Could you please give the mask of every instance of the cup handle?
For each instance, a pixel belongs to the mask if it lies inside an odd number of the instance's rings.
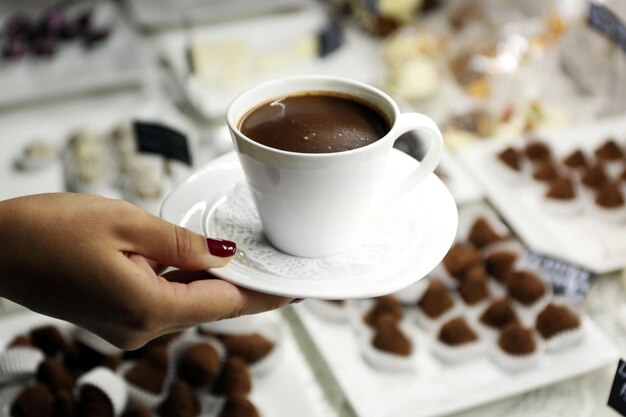
[[[435,122],[431,118],[419,113],[401,113],[396,121],[396,136],[394,142],[402,135],[411,130],[416,130],[425,133],[430,140],[430,144],[427,152],[418,167],[405,177],[393,183],[386,186],[382,196],[382,201],[387,202],[399,197],[415,188],[431,173],[432,173],[440,161],[443,148],[443,138],[441,133]]]

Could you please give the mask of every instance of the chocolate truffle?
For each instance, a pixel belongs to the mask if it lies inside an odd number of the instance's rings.
[[[488,282],[486,274],[481,275],[476,275],[468,276],[460,283],[458,290],[465,303],[469,305],[473,305],[485,300],[489,297]]]
[[[576,196],[576,192],[572,183],[569,178],[563,177],[557,177],[550,181],[549,187],[546,193],[546,197],[549,199],[565,201],[573,200]]]
[[[497,156],[499,160],[512,170],[519,172],[521,171],[521,165],[520,156],[518,152],[512,147],[508,147],[499,153]]]
[[[451,248],[442,261],[445,268],[452,276],[461,276],[467,268],[481,261],[481,256],[480,252],[468,244],[456,243]]]
[[[167,368],[167,351],[165,347],[156,347],[147,352],[145,357],[137,361],[137,363],[124,374],[124,378],[130,383],[146,391],[157,394],[161,393],[166,378]]]
[[[258,333],[253,334],[239,335],[230,335],[223,338],[222,341],[230,356],[231,355],[237,356],[243,359],[249,364],[255,363],[267,356],[274,348],[274,343]]]
[[[549,339],[561,332],[576,329],[580,327],[580,320],[570,309],[565,306],[558,305],[551,303],[542,310],[537,317],[536,322],[536,327],[538,331],[544,339]]]
[[[260,417],[259,413],[255,406],[248,399],[243,396],[234,396],[236,397],[229,398],[224,405],[218,417]]]
[[[621,191],[619,185],[611,182],[607,182],[599,189],[595,197],[595,203],[599,206],[608,209],[613,209],[618,208],[624,206],[624,199]]]
[[[36,377],[37,381],[47,386],[51,391],[55,392],[59,390],[64,390],[71,391],[75,384],[75,378],[60,362],[52,358],[46,358],[39,366],[36,373]]]
[[[220,360],[218,352],[210,345],[203,343],[199,343],[188,348],[182,353],[177,364],[178,376],[192,387],[198,387],[206,385],[214,379],[219,372],[220,366]]]
[[[504,284],[515,263],[519,256],[517,252],[503,250],[501,251],[497,251],[490,254],[485,258],[485,263],[486,271],[497,281]]]
[[[579,149],[577,149],[563,159],[563,164],[569,168],[576,169],[585,168],[588,166],[587,159],[584,153]]]
[[[65,347],[63,354],[63,358],[64,364],[67,368],[76,373],[82,373],[93,368],[101,365],[104,359],[104,355],[88,346],[85,345],[79,342],[68,342]]]
[[[476,220],[471,228],[469,234],[468,239],[475,247],[482,248],[488,245],[500,241],[505,237],[499,235],[493,228],[485,218],[481,217]]]
[[[453,307],[453,301],[445,286],[440,281],[432,280],[427,289],[418,303],[418,305],[425,314],[432,319],[435,319]]]
[[[528,159],[534,162],[542,161],[551,158],[551,150],[548,145],[541,141],[537,140],[533,140],[526,144],[525,148],[525,152]]]
[[[181,380],[176,380],[171,384],[168,396],[166,398],[161,404],[158,409],[159,413],[161,417],[195,417],[199,415],[201,410],[201,405],[198,399],[195,395],[191,387],[185,382]]]
[[[33,343],[31,341],[27,336],[23,335],[17,335],[7,346],[8,348],[17,347],[34,347]]]
[[[109,397],[98,387],[91,385],[83,385],[80,389],[78,396],[77,409],[77,415],[80,417],[114,417],[114,410],[113,405]]]
[[[213,392],[218,395],[229,397],[236,395],[246,395],[251,391],[252,385],[251,377],[245,361],[237,356],[230,356],[227,359],[222,369],[213,386]]]
[[[457,346],[473,342],[478,340],[478,336],[469,326],[463,317],[456,317],[446,322],[441,328],[438,335],[438,340],[444,344],[450,346]]]
[[[57,391],[54,397],[52,417],[74,417],[76,414],[76,404],[73,396],[71,391]]]
[[[536,351],[536,343],[530,330],[526,329],[516,322],[508,325],[502,330],[498,339],[498,346],[505,352],[512,355],[527,355]]]
[[[143,405],[139,404],[134,404],[125,411],[122,415],[122,417],[152,417],[153,415],[150,409],[147,407]]]
[[[520,303],[527,306],[531,305],[542,297],[543,297],[546,292],[546,288],[544,283],[541,278],[532,272],[520,270],[522,271],[518,271],[512,272],[507,280],[507,288],[509,296]]]
[[[387,314],[380,317],[376,323],[374,329],[375,333],[371,344],[377,349],[381,351],[401,356],[410,356],[412,349],[412,345],[409,339],[401,330],[398,326],[397,320],[391,315]]]
[[[370,326],[374,326],[379,318],[384,315],[389,315],[393,317],[398,321],[402,320],[403,314],[402,306],[393,296],[385,296],[376,299],[374,306],[368,311],[364,317],[364,321]]]
[[[594,151],[595,154],[598,158],[608,162],[622,160],[624,157],[624,153],[620,147],[613,139],[609,139]]]
[[[509,300],[505,298],[493,301],[489,307],[481,314],[480,321],[487,326],[497,329],[501,329],[511,323],[517,322],[518,318]]]
[[[48,356],[54,356],[65,348],[65,342],[64,338],[57,327],[50,325],[38,327],[30,331],[30,338],[33,344],[44,352]]]
[[[26,387],[15,399],[11,406],[11,417],[52,417],[53,404],[54,400],[52,395],[47,387],[41,384],[36,384],[29,387]]]
[[[487,275],[485,267],[482,263],[477,263],[468,268],[463,274],[455,278],[460,282],[462,282],[469,278],[478,279],[484,278],[487,279]]]
[[[581,179],[582,184],[589,188],[594,189],[598,189],[602,187],[608,181],[608,177],[602,164],[598,163],[587,168]]]
[[[552,161],[548,160],[543,160],[537,164],[533,172],[532,177],[536,180],[542,182],[548,182],[558,177],[558,173]]]

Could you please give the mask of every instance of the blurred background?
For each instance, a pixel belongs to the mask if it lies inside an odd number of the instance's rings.
[[[361,358],[359,338],[345,318],[344,304],[288,307],[277,319],[286,329],[288,367],[270,378],[255,380],[254,401],[265,416],[433,416],[440,415],[477,416],[617,416],[606,404],[619,354],[626,354],[626,280],[620,275],[626,261],[626,158],[626,1],[610,0],[593,3],[583,0],[180,0],[56,1],[0,0],[0,200],[40,192],[75,191],[126,199],[156,215],[169,191],[203,165],[234,150],[225,123],[225,108],[238,93],[263,81],[297,74],[325,74],[355,79],[379,87],[394,97],[404,111],[421,111],[435,120],[443,131],[446,151],[437,172],[457,200],[465,233],[456,243],[468,240],[477,221],[485,218],[504,235],[511,236],[540,274],[549,290],[577,311],[586,340],[573,349],[546,353],[539,365],[524,372],[507,372],[484,358],[452,364],[437,359],[436,334],[418,326],[408,331],[414,343],[413,370],[407,374],[382,371]],[[430,280],[448,276],[447,289],[470,323],[480,313],[464,297],[445,260]],[[419,160],[424,150],[408,135],[395,145]],[[426,280],[403,301],[413,308],[430,289]],[[166,136],[161,144],[144,138],[151,127]],[[601,185],[592,184],[591,166],[604,170]],[[0,313],[13,313],[21,308],[2,299]],[[537,148],[547,149],[549,160],[533,157]],[[563,197],[563,187],[577,191],[576,197]],[[570,158],[577,150],[582,154],[583,166]],[[488,298],[497,299],[497,289]]]

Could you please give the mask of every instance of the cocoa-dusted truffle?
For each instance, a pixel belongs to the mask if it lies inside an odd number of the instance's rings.
[[[191,387],[185,382],[181,380],[176,380],[171,385],[168,395],[158,408],[159,413],[161,417],[195,417],[199,415],[201,410],[201,405],[198,399],[195,395]]]
[[[79,342],[67,342],[63,354],[64,365],[73,372],[78,373],[82,373],[93,368],[101,365],[104,359],[104,355],[88,346]]]
[[[537,181],[544,182],[549,182],[559,176],[558,172],[554,165],[552,161],[548,160],[543,160],[538,163],[533,171],[532,177]]]
[[[130,369],[124,374],[124,378],[130,383],[146,391],[157,394],[161,393],[166,378],[167,368],[167,351],[165,347],[157,347],[152,349]]]
[[[608,177],[602,164],[598,163],[587,168],[581,179],[582,184],[589,188],[594,189],[598,189],[602,187],[608,181]]]
[[[110,398],[98,387],[91,385],[83,385],[80,389],[78,396],[77,411],[78,416],[83,417],[114,417],[114,409]]]
[[[518,318],[510,302],[506,297],[498,300],[493,301],[489,307],[481,314],[480,321],[484,324],[495,329],[501,329],[511,323],[517,322]]]
[[[238,335],[230,335],[223,338],[222,341],[230,356],[231,355],[237,356],[243,359],[249,364],[253,364],[266,357],[274,348],[274,343],[266,338],[262,335],[257,333],[252,334]]]
[[[236,395],[246,395],[251,391],[252,383],[249,371],[246,362],[242,359],[236,356],[232,356],[227,358],[222,369],[213,386],[213,392],[218,395],[229,397]]]
[[[624,198],[618,184],[611,182],[607,182],[599,189],[595,197],[595,202],[598,206],[609,209],[613,209],[618,208],[624,206]]]
[[[499,235],[493,228],[491,224],[485,218],[481,217],[474,222],[471,228],[469,234],[468,239],[475,247],[481,248],[504,239],[504,236]]]
[[[53,408],[52,417],[74,417],[76,414],[76,403],[73,396],[71,391],[57,391],[54,396]]]
[[[624,154],[622,150],[618,144],[613,139],[609,139],[594,151],[595,155],[600,159],[607,161],[607,162],[618,161],[624,158]]]
[[[446,322],[441,328],[438,335],[438,340],[443,343],[450,346],[458,346],[478,340],[478,336],[470,327],[463,317],[456,317]]]
[[[521,172],[521,163],[520,159],[521,156],[518,151],[511,147],[509,147],[497,154],[498,159],[503,163],[509,168],[514,171]]]
[[[372,345],[377,349],[381,351],[401,356],[410,356],[412,349],[412,345],[409,339],[401,330],[398,326],[397,320],[392,316],[387,314],[380,317],[376,323],[374,329],[375,334],[372,340]]]
[[[364,317],[364,321],[370,326],[374,326],[379,318],[384,315],[389,315],[398,321],[402,319],[403,315],[403,309],[399,302],[393,296],[385,296],[376,299],[374,306],[368,311]]]
[[[519,323],[515,322],[508,325],[502,330],[498,339],[498,346],[505,352],[512,355],[527,355],[536,351],[537,347],[531,331],[521,326]]]
[[[62,351],[65,345],[65,340],[58,328],[52,325],[47,325],[45,326],[37,327],[30,332],[29,336],[33,344],[44,352],[48,356],[53,356]]]
[[[224,405],[218,417],[260,417],[259,413],[256,407],[246,397],[242,396],[234,396],[236,397],[229,398]]]
[[[481,253],[470,245],[461,243],[456,243],[451,248],[442,261],[445,268],[452,276],[459,276],[467,269],[481,260]]]
[[[71,391],[75,384],[75,378],[60,362],[52,358],[46,358],[39,366],[36,373],[37,381],[47,386],[51,391],[55,392],[59,390],[64,390]]]
[[[198,387],[206,385],[216,377],[219,371],[220,365],[220,360],[218,352],[210,345],[204,343],[200,343],[189,347],[180,356],[177,367],[179,377],[193,387]]]
[[[504,284],[515,263],[519,256],[517,252],[502,250],[501,251],[497,251],[490,254],[485,258],[485,266],[487,271],[494,279],[503,284]]]
[[[576,197],[576,192],[572,183],[569,178],[563,177],[558,177],[550,181],[549,187],[546,193],[546,197],[549,199],[565,201],[572,200]]]
[[[542,297],[543,297],[546,292],[546,288],[544,283],[539,276],[532,272],[528,271],[520,270],[511,273],[507,281],[507,288],[509,296],[522,304],[527,306],[531,305]]]
[[[487,278],[487,273],[485,267],[482,263],[477,263],[468,268],[463,274],[455,278],[460,282],[462,282],[469,278],[478,279]]]
[[[527,143],[525,147],[525,152],[528,159],[534,162],[541,161],[551,158],[551,150],[549,146],[545,143],[539,140],[534,140]]]
[[[36,384],[29,387],[27,387],[16,397],[11,406],[11,417],[50,417],[52,414],[54,398],[47,387],[41,384]]]
[[[418,305],[427,316],[433,319],[438,317],[453,307],[453,301],[445,286],[440,281],[432,280],[419,302]]]
[[[538,314],[536,321],[536,327],[538,331],[544,339],[549,339],[559,333],[570,330],[576,329],[580,327],[580,321],[576,314],[574,314],[568,307],[550,303]]]
[[[153,415],[150,409],[147,407],[143,405],[139,404],[135,404],[130,407],[123,413],[121,417],[152,417]]]
[[[30,339],[27,336],[23,335],[17,335],[7,346],[8,348],[17,347],[32,347],[34,346]]]
[[[579,169],[587,167],[588,165],[587,159],[584,153],[579,149],[577,149],[571,153],[563,159],[563,164],[569,168],[574,169]]]
[[[458,290],[465,303],[469,305],[473,305],[485,300],[489,297],[488,282],[486,274],[481,275],[474,275],[468,276],[460,283]]]

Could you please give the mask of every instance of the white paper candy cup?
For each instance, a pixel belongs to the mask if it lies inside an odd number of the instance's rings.
[[[31,347],[23,346],[16,346],[8,349],[0,354],[0,383],[6,383],[17,382],[35,374],[40,364],[44,359],[43,353],[38,349]]]
[[[372,344],[374,333],[370,332],[369,334],[363,333],[357,336],[360,351],[365,361],[377,370],[388,372],[414,372],[416,369],[415,360],[416,350],[415,341],[411,339],[411,353],[407,356],[403,356],[396,354],[379,350]],[[402,332],[409,337],[409,330],[405,323],[401,323],[399,327]]]
[[[551,352],[556,352],[575,346],[583,340],[584,336],[582,317],[573,305],[565,299],[560,297],[552,300],[551,303],[560,306],[565,307],[577,317],[579,321],[579,326],[574,329],[569,329],[558,333],[547,339],[542,339],[546,351]]]
[[[114,416],[119,416],[125,409],[128,399],[128,392],[126,383],[122,378],[107,368],[101,367],[97,367],[84,374],[78,379],[76,388],[77,394],[83,386],[90,385],[100,389],[110,400],[113,406]]]
[[[451,346],[441,342],[438,338],[435,337],[431,345],[431,350],[434,355],[444,362],[449,363],[458,363],[472,359],[483,354],[485,350],[485,344],[480,338],[480,334],[477,330],[476,333],[479,338],[475,341],[455,346]]]
[[[521,372],[529,370],[537,366],[541,359],[541,345],[535,337],[536,347],[535,352],[525,355],[512,355],[505,352],[496,344],[492,348],[490,352],[490,357],[496,365],[505,370],[511,372]]]
[[[452,294],[453,306],[437,317],[432,318],[423,312],[419,306],[415,309],[410,310],[407,314],[415,319],[420,326],[429,333],[432,334],[436,332],[441,326],[444,323],[450,319],[463,313],[463,303],[456,294]]]

